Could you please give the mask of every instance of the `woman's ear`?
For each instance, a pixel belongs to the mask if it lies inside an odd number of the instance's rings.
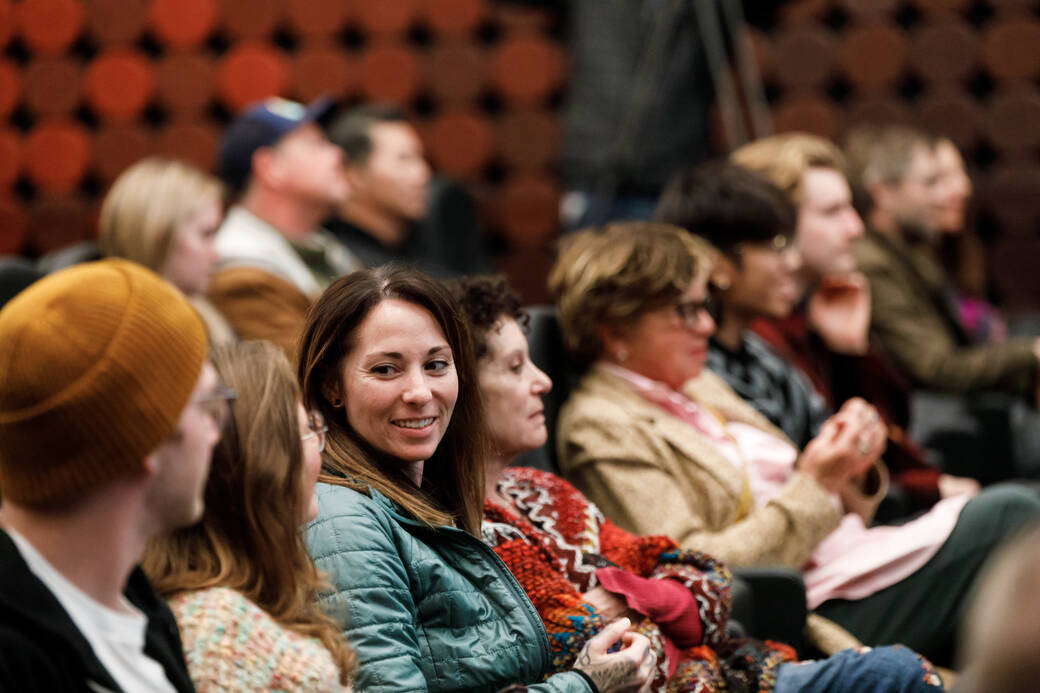
[[[605,324],[599,324],[596,329],[597,335],[603,347],[603,356],[617,363],[622,363],[627,360],[629,352],[629,342],[625,335],[619,330],[611,327]]]

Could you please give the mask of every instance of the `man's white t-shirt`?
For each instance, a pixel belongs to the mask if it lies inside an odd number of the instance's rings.
[[[162,666],[144,653],[147,617],[123,597],[125,611],[116,611],[97,602],[65,578],[20,534],[9,528],[5,528],[31,571],[35,574],[58,600],[78,629],[91,646],[96,657],[120,687],[128,693],[146,692],[177,693],[166,676]]]

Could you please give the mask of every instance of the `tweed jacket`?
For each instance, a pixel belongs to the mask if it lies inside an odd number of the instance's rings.
[[[760,508],[753,505],[741,514],[746,482],[739,470],[711,442],[686,423],[648,401],[616,376],[594,366],[585,376],[562,409],[557,433],[558,455],[563,472],[608,517],[626,530],[639,534],[664,534],[677,540],[683,548],[705,552],[732,566],[781,565],[801,569],[815,546],[839,525],[842,513],[823,487],[809,476],[794,472],[779,495]],[[719,377],[707,370],[684,386],[685,394],[730,422],[743,422],[783,438],[783,434],[735,394]],[[886,475],[869,497],[849,491],[842,495],[847,508],[869,516],[887,488]]]
[[[307,544],[318,567],[330,576],[334,593],[322,596],[330,614],[344,626],[345,635],[360,660],[354,688],[371,693],[430,691],[497,691],[512,683],[533,684],[547,674],[551,665],[549,641],[540,617],[517,581],[490,547],[462,530],[450,527],[431,528],[409,516],[379,492],[370,488],[367,494],[342,486],[319,483],[316,492],[320,512],[308,529]],[[527,688],[533,692],[585,693],[590,689],[580,675],[567,671]]]
[[[972,345],[947,294],[947,281],[942,269],[924,253],[913,249],[901,240],[869,231],[853,245],[860,271],[869,279],[871,291],[871,332],[886,354],[918,387],[940,391],[966,393],[987,390],[999,390],[1016,394],[1027,394],[1036,382],[1037,360],[1032,351],[1032,338],[1015,338],[1004,344]]]

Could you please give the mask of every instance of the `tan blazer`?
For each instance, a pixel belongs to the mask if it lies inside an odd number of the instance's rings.
[[[711,442],[686,423],[640,396],[625,382],[598,367],[591,368],[560,412],[557,441],[562,472],[621,527],[639,534],[663,534],[674,538],[685,548],[703,551],[733,565],[783,565],[801,569],[815,546],[839,525],[842,514],[823,487],[810,477],[795,472],[777,497],[760,508],[746,502],[746,477]],[[736,395],[721,379],[706,370],[684,388],[686,394],[730,422],[743,422],[782,437],[782,433]],[[846,504],[870,514],[886,490],[887,478],[874,477],[875,492],[867,496],[853,492]]]

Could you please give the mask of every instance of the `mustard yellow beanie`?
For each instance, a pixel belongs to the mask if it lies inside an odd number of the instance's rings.
[[[0,498],[22,505],[46,505],[67,502],[106,482],[137,473],[148,454],[173,432],[199,377],[206,355],[207,343],[202,321],[178,290],[149,270],[125,260],[112,259],[75,266],[41,279],[9,302],[0,313]]]

